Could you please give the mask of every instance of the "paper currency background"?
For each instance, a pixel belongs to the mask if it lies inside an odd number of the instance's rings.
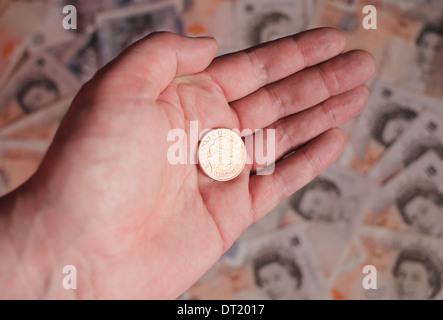
[[[217,264],[183,295],[182,299],[443,299],[443,0],[346,0],[338,1],[280,0],[95,0],[0,0],[0,195],[13,190],[35,172],[76,92],[98,69],[132,43],[154,30],[164,30],[193,36],[212,35],[218,39],[221,55],[317,26],[332,26],[345,31],[349,49],[359,48],[370,51],[378,62],[377,76],[370,82],[371,98],[368,107],[354,122],[343,127],[348,139],[344,153],[337,163],[309,185],[282,203],[266,217],[249,228]],[[78,13],[78,31],[62,29],[62,7],[68,4],[75,5]],[[364,30],[362,9],[367,3],[377,7],[378,30]],[[365,290],[362,285],[364,265],[374,265],[377,270],[377,289]]]

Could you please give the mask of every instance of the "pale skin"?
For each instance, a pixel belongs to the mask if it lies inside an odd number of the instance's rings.
[[[19,188],[0,200],[0,298],[106,299],[110,298],[175,299],[208,270],[250,224],[262,217],[282,200],[305,185],[337,159],[344,145],[343,133],[337,127],[359,114],[367,104],[368,90],[363,84],[374,75],[375,63],[370,54],[359,50],[343,54],[345,39],[341,32],[333,29],[317,29],[213,60],[218,46],[213,38],[189,38],[166,33],[154,33],[132,46],[88,82],[77,95],[37,173]],[[230,182],[215,182],[203,174],[196,165],[170,165],[167,160],[167,151],[171,144],[166,138],[169,130],[176,128],[187,130],[190,120],[199,121],[201,128],[276,128],[276,153],[278,160],[274,174],[265,176],[254,175],[254,165],[247,166],[240,176]],[[63,290],[64,265],[74,265],[77,270],[77,290]],[[282,160],[283,155],[295,150],[294,154]]]

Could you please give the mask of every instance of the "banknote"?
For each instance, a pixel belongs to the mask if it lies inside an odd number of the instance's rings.
[[[414,40],[409,40],[401,38],[395,38],[390,41],[387,49],[385,59],[380,69],[380,78],[381,80],[396,84],[412,91],[425,94],[434,97],[443,97],[443,19],[436,22],[429,22],[423,25],[421,29],[416,32]]]
[[[89,32],[96,28],[96,22],[95,17],[100,13],[114,9],[132,6],[145,3],[149,3],[161,1],[162,0],[96,0],[92,1],[88,0],[65,0],[66,4],[72,5],[76,7],[77,13],[77,26],[79,32]]]
[[[340,257],[344,254],[357,226],[361,224],[363,218],[370,210],[376,194],[377,185],[368,178],[341,167],[334,165],[328,169],[309,184],[288,198],[285,202],[287,209],[294,218],[293,223],[302,225],[306,231],[307,238],[322,271],[326,278],[330,277]]]
[[[180,34],[183,34],[183,28],[182,19],[175,2],[162,2],[158,4],[150,4],[130,7],[113,11],[101,13],[97,15],[97,21],[99,41],[101,50],[102,62],[106,63],[116,57],[120,52],[133,43],[154,31],[168,31]]]
[[[422,111],[429,108],[433,108],[433,104],[423,96],[414,94],[395,86],[389,85],[387,83],[377,82],[373,87],[368,105],[365,111],[361,114],[356,123],[358,130],[354,130],[345,156],[340,159],[341,164],[352,168],[359,173],[367,173],[370,169],[387,150],[391,148],[402,135],[417,118]]]
[[[90,34],[88,33],[79,33],[73,40],[69,39],[65,41],[62,41],[48,47],[46,51],[53,56],[60,62],[63,64],[67,64],[72,57],[78,52],[79,48],[85,44],[89,40]]]
[[[49,142],[52,141],[59,126],[72,102],[75,94],[71,93],[52,103],[45,107],[34,112],[27,116],[4,127],[0,132],[0,139],[24,140],[29,141],[45,141]]]
[[[65,95],[74,92],[79,88],[80,84],[77,80],[68,70],[49,54],[41,53],[41,54],[32,56],[16,71],[0,94],[0,129],[23,116],[31,113],[59,99]]]
[[[403,136],[399,138],[396,144],[386,152],[382,158],[373,166],[368,175],[380,183],[385,184],[391,178],[400,173],[418,160],[428,152],[433,151],[443,160],[443,109],[438,112],[426,111],[413,123],[409,129]]]
[[[48,48],[47,51],[51,54],[68,69],[82,83],[84,83],[91,79],[96,72],[103,66],[101,62],[100,50],[97,33],[95,30],[90,32],[80,34],[72,41],[68,41],[57,44]]]
[[[318,264],[315,258],[312,254],[312,249],[307,238],[305,231],[301,225],[292,224],[249,241],[245,242],[246,252],[244,263],[253,281],[252,286],[246,288],[240,292],[244,298],[255,299],[289,300],[294,299],[328,299],[329,297],[326,288],[326,282],[319,269]]]
[[[434,151],[430,151],[396,177],[391,180],[380,189],[373,211],[369,214],[365,220],[366,223],[401,231],[406,231],[420,233],[436,237],[443,237],[443,161]]]
[[[190,36],[211,36],[216,38],[219,45],[220,52],[224,53],[236,50],[235,42],[232,36],[234,32],[233,1],[231,0],[213,0],[209,1],[205,0],[194,0],[192,1],[185,1],[185,4],[183,14],[184,29],[186,34]]]
[[[424,21],[437,21],[443,19],[443,2],[439,0],[404,0],[400,1],[396,0],[383,0],[388,4],[399,7],[405,15],[403,16],[413,19]]]
[[[261,237],[264,234],[271,233],[292,224],[295,220],[292,213],[288,211],[286,203],[282,202],[280,204],[260,219],[251,225],[243,232],[239,238],[227,252],[223,254],[220,260],[221,261],[232,266],[239,266],[242,262],[247,249],[245,243]]]
[[[0,19],[0,88],[4,86],[5,82],[24,53],[29,43],[33,33],[45,17],[50,7],[49,0],[24,1],[3,1]],[[26,19],[18,19],[18,17],[26,17]]]
[[[4,186],[5,192],[9,192],[13,190],[29,179],[35,173],[43,158],[45,153],[49,146],[49,142],[43,141],[35,142],[37,141],[9,140],[0,140],[0,171],[2,174],[2,179]]]
[[[298,299],[325,299],[329,298],[325,289],[324,279],[317,269],[315,260],[311,257],[309,247],[302,226],[292,225],[246,242],[247,252],[242,266],[234,268],[223,263],[218,263],[193,286],[187,291],[192,299],[273,299],[279,300]]]
[[[91,79],[96,72],[104,65],[101,62],[100,49],[98,39],[97,31],[91,31],[91,32],[80,34],[72,41],[63,42],[47,49],[49,53],[50,53],[72,73],[82,83],[84,83]]]
[[[370,82],[371,96],[368,108],[359,118],[342,126],[348,143],[339,161],[308,185],[281,203],[263,218],[250,226],[210,270],[179,299],[363,299],[443,299],[441,290],[443,249],[443,175],[443,137],[441,132],[443,105],[441,25],[443,21],[443,1],[439,0],[209,0],[0,0],[0,196],[13,190],[32,176],[41,162],[80,84],[90,80],[95,72],[129,45],[154,30],[165,30],[192,36],[214,35],[219,45],[218,56],[313,27],[327,26],[342,29],[347,39],[346,50],[363,49],[372,53],[377,61],[377,77]],[[75,5],[78,30],[66,30],[61,27],[62,5]],[[365,265],[374,265],[378,272],[378,290],[365,290],[362,285],[365,275],[362,271]],[[377,7],[378,30],[365,30],[362,24],[366,4]]]
[[[33,31],[28,47],[27,45],[27,50],[31,52],[39,52],[58,43],[69,41],[73,41],[78,34],[72,29],[66,29],[63,27],[63,20],[66,16],[63,12],[63,8],[68,2],[64,0],[48,0],[48,10],[45,17],[40,18],[39,24],[37,26],[37,31]]]
[[[375,58],[379,68],[386,57],[386,48],[387,44],[391,38],[396,37],[412,41],[414,35],[420,28],[425,20],[420,20],[406,15],[405,10],[401,5],[402,1],[366,0],[340,0],[334,1],[322,0],[316,15],[314,26],[319,27],[325,26],[337,28],[344,31],[347,41],[346,51],[356,49],[361,49],[369,51]],[[367,15],[363,12],[363,8],[367,5],[371,5],[375,7],[377,11],[377,30],[366,30],[362,23]]]
[[[443,241],[435,238],[414,234],[403,233],[377,227],[363,226],[359,231],[358,236],[354,241],[339,271],[335,277],[331,292],[334,299],[341,300],[355,299],[364,300],[443,300],[442,279],[443,267],[442,263],[443,255]],[[364,279],[370,272],[363,273],[363,269],[367,266],[372,266],[372,282]],[[363,285],[365,283],[375,287],[365,289]]]
[[[77,26],[79,32],[88,32],[95,28],[95,22],[96,15],[102,12],[110,10],[117,8],[117,0],[98,0],[94,1],[84,0],[67,0],[67,4],[72,5],[76,8],[77,14]]]
[[[91,79],[94,75],[103,65],[101,61],[100,53],[100,49],[98,40],[98,36],[96,32],[93,32],[86,37],[86,41],[79,46],[74,56],[72,56],[66,64],[68,68],[81,82],[85,82]]]
[[[308,6],[307,1],[273,0],[275,1],[257,0],[237,0],[235,3],[235,34],[238,47],[242,49],[268,41],[274,40],[278,38],[294,34],[308,28],[310,21],[309,16],[307,16],[308,10]]]
[[[317,17],[316,26],[333,26],[345,31],[348,42],[347,49],[363,49],[372,53],[376,59],[379,73],[382,80],[394,83],[417,92],[427,94],[431,96],[442,96],[443,76],[442,70],[443,66],[443,50],[439,50],[443,45],[443,32],[442,26],[443,10],[441,5],[430,1],[379,1],[356,0],[352,1],[325,1]],[[377,10],[377,24],[383,26],[383,30],[367,30],[363,27],[362,22],[366,14],[362,12],[365,5],[374,5]]]

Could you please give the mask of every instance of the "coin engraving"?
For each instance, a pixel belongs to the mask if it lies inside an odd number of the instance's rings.
[[[243,140],[234,132],[228,129],[217,129],[211,131],[203,137],[200,143],[198,154],[199,162],[200,167],[206,175],[215,180],[220,181],[228,181],[233,179],[239,175],[244,168],[246,160],[246,149]]]

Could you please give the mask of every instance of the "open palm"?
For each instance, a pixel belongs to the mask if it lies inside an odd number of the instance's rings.
[[[217,49],[216,41],[209,38],[189,38],[167,33],[154,33],[132,46],[102,70],[79,92],[38,172],[22,188],[38,194],[32,219],[34,243],[43,243],[54,272],[59,272],[64,265],[76,265],[78,273],[78,288],[75,293],[79,298],[176,298],[205,272],[251,223],[262,217],[286,197],[301,188],[336,160],[344,144],[342,133],[336,127],[356,116],[367,103],[368,91],[364,84],[374,73],[374,61],[367,52],[355,51],[343,54],[345,39],[339,31],[331,29],[317,29],[213,60]],[[278,162],[273,175],[253,175],[254,165],[247,166],[240,176],[230,182],[216,182],[204,175],[195,164],[171,165],[166,155],[172,143],[167,141],[168,131],[179,128],[189,132],[189,121],[198,121],[200,128],[276,129],[276,154]],[[56,292],[61,276],[51,276],[50,292]],[[294,150],[293,154],[280,160]]]

